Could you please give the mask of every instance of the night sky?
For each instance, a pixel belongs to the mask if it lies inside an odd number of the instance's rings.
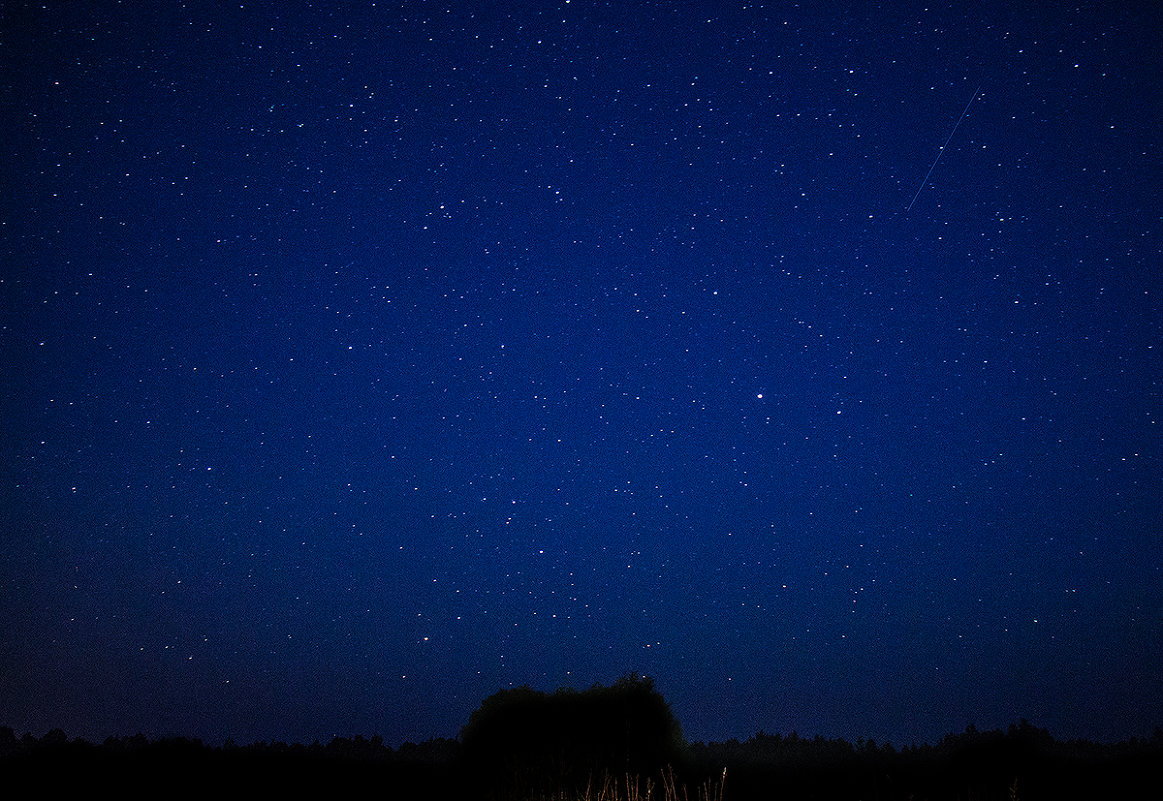
[[[759,730],[908,744],[1027,720],[1061,738],[1126,739],[1163,725],[1163,83],[1158,3],[795,4],[662,2],[54,2],[4,2],[0,18],[0,726],[99,739],[111,734],[302,742],[378,732],[389,745],[455,735],[484,697],[509,686],[585,688],[633,673],[652,676],[691,740],[745,739]]]

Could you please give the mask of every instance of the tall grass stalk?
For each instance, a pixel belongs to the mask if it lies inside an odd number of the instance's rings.
[[[685,783],[680,785],[672,767],[662,772],[660,783],[656,784],[653,778],[626,774],[619,778],[607,774],[599,785],[595,785],[592,779],[581,793],[562,791],[548,795],[541,794],[531,801],[723,801],[723,794],[727,771],[725,767],[718,780],[708,779],[696,788],[693,795]]]

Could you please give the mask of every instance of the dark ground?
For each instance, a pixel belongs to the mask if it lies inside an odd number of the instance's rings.
[[[722,798],[732,801],[755,799],[1007,799],[1163,799],[1163,731],[1148,740],[1135,740],[1113,745],[1056,741],[1046,732],[1023,723],[1003,731],[978,732],[971,729],[933,745],[901,749],[874,743],[760,734],[745,741],[690,745],[677,773],[695,797],[697,786],[728,771]],[[39,739],[0,728],[0,765],[11,788],[29,782],[34,793],[56,797],[83,796],[110,789],[118,798],[170,796],[289,797],[375,795],[386,799],[498,798],[463,769],[458,741],[436,740],[390,748],[376,738],[337,738],[326,744],[299,745],[274,743],[213,747],[188,739],[111,738],[99,745],[69,738],[56,730]]]

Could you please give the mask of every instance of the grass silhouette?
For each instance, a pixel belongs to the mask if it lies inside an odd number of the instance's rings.
[[[691,791],[686,785],[679,782],[672,767],[667,767],[656,782],[653,777],[627,774],[617,778],[607,773],[599,784],[590,783],[580,792],[559,791],[548,795],[544,794],[534,796],[528,801],[722,801],[727,771],[726,767],[718,780],[708,779]]]

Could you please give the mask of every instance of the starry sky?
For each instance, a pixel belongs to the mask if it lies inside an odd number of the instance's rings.
[[[760,730],[909,744],[1026,719],[1061,738],[1124,739],[1163,725],[1163,329],[1162,13],[1156,3],[978,3],[464,2],[52,2],[6,2],[0,10],[0,544],[0,724],[26,731],[302,742],[378,732],[389,745],[455,734],[484,697],[509,686],[584,688],[632,673],[651,675],[692,741],[747,737]]]

